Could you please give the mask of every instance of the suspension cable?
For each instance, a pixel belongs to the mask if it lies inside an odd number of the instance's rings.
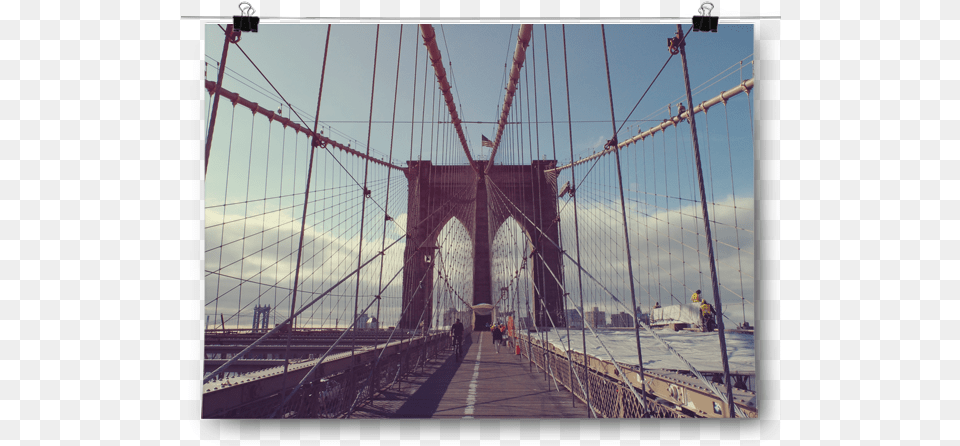
[[[716,395],[726,404],[728,403],[726,396],[714,387],[712,383],[704,378],[696,368],[685,359],[663,340],[646,324],[638,320],[635,322],[641,325],[672,353],[680,359],[689,367],[690,371],[702,381],[706,386],[710,390]],[[580,273],[584,274],[589,278],[615,302],[625,308],[628,307],[618,298],[600,281],[587,271],[579,262],[574,260],[568,253],[562,251],[562,254],[572,261]],[[505,203],[518,210],[519,215],[530,221],[529,217],[522,213],[516,205],[499,190],[494,183],[490,183],[501,195]],[[734,405],[734,409],[738,415],[745,418],[745,416],[739,406]],[[557,247],[556,242],[552,240],[544,234],[545,238]],[[535,226],[532,227],[542,233],[543,231]],[[585,341],[584,343],[584,351],[586,351]]]

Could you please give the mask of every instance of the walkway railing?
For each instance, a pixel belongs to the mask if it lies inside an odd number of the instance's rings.
[[[587,385],[583,385],[584,354],[574,351],[568,352],[574,366],[572,368],[567,353],[551,344],[544,345],[537,337],[520,334],[519,344],[523,355],[554,379],[556,383],[570,391],[582,402],[587,401],[583,389],[589,389],[591,405],[597,417],[614,418],[640,418],[642,414],[641,404],[623,381],[630,382],[639,394],[641,387],[640,371],[621,366],[627,379],[622,379],[613,363],[590,356],[586,356],[589,373]],[[710,391],[703,387],[699,381],[680,372],[653,370],[645,370],[647,402],[650,417],[665,418],[721,418],[729,416],[724,413],[726,405]],[[735,403],[748,417],[757,418],[756,397],[755,392],[739,388],[734,390]],[[747,378],[740,378],[737,383],[745,382]],[[572,377],[571,370],[578,375]]]
[[[288,392],[315,366],[319,359],[305,360],[290,364],[286,381],[287,388],[283,388],[283,366],[276,367],[209,382],[204,385],[202,418],[339,418],[391,386],[402,385],[402,379],[450,346],[450,336],[446,332],[426,336],[392,342],[354,352],[346,352],[328,356],[307,383],[301,387],[279,413],[278,409],[281,401],[288,396]]]

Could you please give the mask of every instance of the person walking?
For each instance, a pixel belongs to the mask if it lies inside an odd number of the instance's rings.
[[[499,353],[501,343],[503,338],[502,333],[498,325],[493,325],[491,329],[494,344],[496,348],[497,353]]]
[[[462,350],[461,352],[463,337],[464,327],[460,319],[457,319],[455,323],[452,326],[451,330],[453,337],[453,341],[455,349],[455,354],[459,362],[462,354]]]

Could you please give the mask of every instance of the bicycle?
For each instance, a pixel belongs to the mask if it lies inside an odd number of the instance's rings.
[[[455,351],[454,351],[457,362],[462,362],[462,337],[454,336],[453,342]]]

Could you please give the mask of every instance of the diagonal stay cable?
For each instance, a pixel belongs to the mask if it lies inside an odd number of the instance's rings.
[[[296,114],[303,126],[308,128],[308,126],[304,120],[297,112],[290,103],[279,91],[267,77],[247,53],[240,47],[239,43],[235,43],[236,46],[244,55],[253,66],[261,75],[268,83],[282,100],[288,105],[288,108]],[[328,29],[328,41],[329,39],[329,27]],[[223,29],[222,25],[218,25],[222,29]]]
[[[581,310],[577,308],[576,304],[569,295],[560,280],[550,268],[545,268],[550,274],[560,287],[562,295],[569,299],[574,309],[581,317],[585,325],[595,337],[602,347],[610,357],[615,367],[619,373],[620,378],[626,383],[628,387],[640,403],[644,413],[646,411],[646,401],[641,395],[637,394],[636,389],[627,380],[627,376],[620,367],[619,363],[603,342],[592,326],[588,323]],[[540,258],[542,262],[546,263],[546,259],[543,258],[542,252],[535,252]],[[553,324],[552,318],[547,310],[547,315]],[[504,193],[502,199],[509,201]],[[491,181],[488,176],[488,182],[493,182]],[[518,210],[522,216],[522,211]],[[641,375],[642,373],[642,363],[641,365]],[[528,216],[524,215],[525,219]],[[583,354],[586,355],[586,350]]]
[[[237,48],[239,49],[253,66],[261,75],[288,106],[298,118],[305,128],[308,128],[307,124],[299,114],[266,76],[247,53],[240,47],[239,43],[236,43]],[[334,157],[337,162],[357,185],[363,191],[363,187],[342,163]],[[372,199],[370,200],[386,213],[386,210],[378,203]],[[329,150],[329,148],[326,148],[327,152],[333,154]],[[319,113],[317,113],[316,120],[318,120]],[[329,30],[328,32],[328,41],[329,39]]]
[[[641,321],[637,318],[636,322],[642,326],[672,353],[688,366],[691,372],[696,376],[716,395],[726,404],[727,402],[726,396],[714,387],[710,381],[706,380],[698,370],[652,330],[649,326]],[[616,302],[626,309],[630,310],[626,305],[611,292],[598,280],[578,263],[568,254],[564,252],[562,253],[589,278],[592,280]],[[511,202],[501,190],[493,184],[494,188],[503,196],[503,199],[516,209],[518,213],[528,220],[535,229],[540,230],[515,204]],[[739,407],[734,405],[735,410],[740,417],[747,418]],[[559,247],[556,243],[544,234],[544,237],[550,242]],[[584,324],[588,323],[584,320]]]
[[[294,317],[304,312],[321,298],[329,294],[341,284],[360,270],[358,269],[344,277],[330,288],[323,293],[309,292],[307,294],[320,294],[318,297],[303,305],[294,313],[292,317],[277,325],[274,330],[269,332],[232,358],[231,361],[240,357],[245,354],[250,349],[261,342],[267,337],[276,331],[277,328],[290,321]],[[465,185],[458,193],[452,196],[442,205],[437,207],[431,214],[432,215],[443,210],[447,210],[448,215],[454,213],[457,208],[448,205],[464,195],[469,191],[469,185]],[[405,234],[389,245],[382,251],[361,266],[365,266],[378,256],[382,256],[399,241],[408,236]],[[213,372],[219,373],[223,372],[232,362],[229,361]],[[206,375],[203,382],[209,382],[207,378],[214,375]],[[441,228],[436,228],[437,232]],[[422,246],[425,241],[418,248]]]
[[[248,352],[292,321],[295,317],[299,315],[315,303],[331,292],[355,274],[359,273],[364,267],[383,254],[386,250],[373,256],[358,268],[346,275],[339,281],[308,303],[292,314],[284,321],[273,328],[222,365],[215,370],[205,375],[203,379],[204,384],[210,381],[217,375],[223,372],[241,358],[245,356]],[[407,237],[402,235],[386,248],[389,249],[400,241]]]
[[[350,327],[346,328],[334,344],[326,351],[322,357],[318,359],[314,365],[279,405],[277,410],[281,410],[297,391],[304,385],[323,362],[323,361],[333,350],[336,346],[343,338],[355,325],[359,317],[355,317],[353,322]],[[400,268],[394,276],[383,289],[381,289],[376,298],[372,300],[363,311],[364,314],[373,304],[381,299],[381,294],[395,279],[404,268]],[[426,270],[418,285],[419,290],[429,270]],[[407,260],[404,265],[414,258],[412,255]],[[369,263],[378,256],[374,256],[366,263]],[[277,412],[275,410],[273,414],[275,416]]]
[[[650,90],[660,75],[672,59],[673,55],[672,53],[667,59],[664,64],[649,85],[628,115],[617,129],[617,134],[622,129],[632,115],[643,99]],[[692,31],[693,27],[692,24],[685,35],[684,33],[683,39],[681,41],[680,45],[682,45],[685,40],[686,36]]]
[[[726,396],[718,390],[710,381],[703,377],[698,370],[660,337],[646,324],[641,321],[637,318],[636,322],[642,326],[672,353],[680,359],[689,367],[690,371],[702,381],[709,390],[710,390],[726,404],[728,404]],[[561,251],[563,255],[569,259],[579,270],[598,285],[604,292],[610,296],[613,301],[619,304],[625,309],[629,310],[629,307],[618,298],[613,293],[567,253]],[[559,249],[559,245],[551,239],[531,220],[516,206],[496,184],[491,181],[487,183],[492,185],[494,189],[500,193],[506,203],[509,203],[521,215],[530,223],[533,228],[542,233],[544,238]],[[747,418],[739,407],[734,405],[735,410],[740,417]]]
[[[348,326],[341,335],[335,342],[324,354],[323,356],[319,358],[311,369],[301,380],[290,393],[286,399],[278,406],[278,410],[283,408],[289,400],[307,381],[313,373],[317,370],[324,360],[336,347],[350,329],[355,327],[356,323],[359,319],[359,316],[354,318],[354,321],[349,328]],[[380,301],[382,292],[393,282],[402,270],[402,267],[380,291],[374,300],[361,312],[364,313],[375,303]],[[380,353],[375,364],[371,368],[371,375],[386,349],[384,347]],[[385,344],[388,345],[396,332],[399,328],[399,323],[391,333]],[[413,302],[412,300],[407,303],[406,307],[401,313],[401,318]],[[428,271],[426,271],[420,281],[420,287],[422,283]],[[349,410],[352,414],[353,407]],[[426,312],[426,306],[423,311]],[[369,384],[369,375],[367,383]],[[277,414],[275,410],[274,416]]]

